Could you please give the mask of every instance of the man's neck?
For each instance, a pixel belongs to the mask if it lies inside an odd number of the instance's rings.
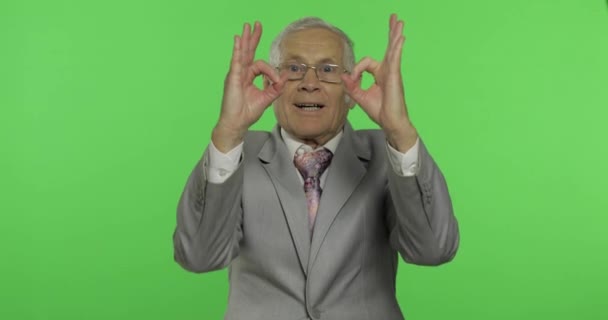
[[[314,150],[322,146],[327,147],[330,151],[335,152],[343,134],[343,128],[334,135],[328,139],[319,140],[315,139],[311,139],[307,140],[303,139],[298,139],[282,128],[281,128],[280,132],[283,139],[291,152],[295,152],[296,149],[302,144],[308,145]]]

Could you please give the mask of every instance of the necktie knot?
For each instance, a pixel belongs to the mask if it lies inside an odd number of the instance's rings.
[[[332,156],[333,156],[332,152],[325,148],[324,148],[310,152],[306,152],[302,146],[297,151],[294,159],[294,163],[296,167],[302,176],[305,181],[310,178],[317,179],[320,177],[327,168],[331,162]]]
[[[304,179],[304,190],[307,202],[308,210],[308,216],[309,228],[312,231],[314,225],[322,190],[320,186],[320,177],[330,164],[333,154],[328,149],[324,148],[307,153],[302,145],[296,152],[294,159],[294,164]]]

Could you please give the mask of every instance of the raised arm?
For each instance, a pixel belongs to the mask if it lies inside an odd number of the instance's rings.
[[[242,35],[234,37],[234,46],[229,71],[226,77],[220,117],[212,133],[212,142],[215,148],[209,147],[191,174],[180,199],[177,211],[177,225],[173,236],[175,260],[185,269],[195,272],[203,272],[225,268],[239,253],[239,242],[242,237],[242,210],[241,203],[243,179],[243,170],[237,163],[231,172],[221,181],[209,178],[210,166],[217,162],[218,154],[227,153],[240,145],[249,127],[259,119],[264,111],[280,94],[285,81],[264,61],[254,61],[255,52],[261,36],[262,28],[260,23],[256,22],[252,31],[249,24],[244,25]],[[253,82],[258,75],[264,75],[273,84],[266,86],[263,90],[256,87]]]
[[[406,262],[423,265],[437,265],[451,260],[457,251],[459,240],[458,224],[454,215],[446,182],[443,175],[423,144],[419,139],[417,171],[415,175],[403,176],[390,169],[388,175],[390,196],[388,206],[387,221],[390,232],[390,242]],[[401,69],[402,49],[405,38],[402,33],[404,24],[394,13],[389,19],[389,32],[387,49],[383,60],[379,62],[369,57],[363,58],[350,74],[342,76],[347,92],[361,107],[383,130],[389,144],[399,152],[404,153],[414,147],[418,138],[417,131],[409,119],[405,100]],[[371,87],[366,89],[361,88],[361,74],[368,71],[376,80]]]

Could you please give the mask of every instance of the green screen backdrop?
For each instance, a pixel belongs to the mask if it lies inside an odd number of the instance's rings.
[[[608,68],[608,7],[604,0],[484,0],[270,1],[236,0],[211,2],[187,0],[159,1],[30,1],[4,0],[0,2],[0,319],[221,319],[227,304],[228,284],[226,270],[199,275],[184,271],[173,260],[172,236],[177,202],[187,177],[209,141],[211,129],[217,119],[234,35],[240,32],[243,23],[258,20],[265,26],[257,57],[266,59],[271,40],[289,22],[307,15],[317,15],[344,29],[354,40],[357,59],[367,55],[381,60],[385,48],[389,13],[396,12],[406,21],[403,71],[410,116],[446,176],[461,231],[460,251],[452,263],[438,267],[419,267],[400,263],[397,292],[401,306],[408,320],[455,319],[608,319],[608,172],[607,168]],[[348,115],[355,129],[376,127],[358,107]],[[269,130],[275,122],[270,109],[253,128]]]

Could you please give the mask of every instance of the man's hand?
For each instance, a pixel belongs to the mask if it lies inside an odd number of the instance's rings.
[[[225,153],[240,144],[248,128],[260,118],[266,108],[281,94],[285,80],[280,78],[277,72],[268,64],[262,60],[254,61],[255,54],[262,32],[262,25],[256,21],[252,30],[248,23],[244,24],[242,36],[234,36],[234,46],[229,71],[224,83],[224,92],[220,117],[212,133],[212,141],[218,150]],[[253,80],[260,75],[264,75],[271,83],[265,89],[261,90],[254,85]]]
[[[401,152],[405,152],[414,145],[418,136],[416,131],[409,119],[405,102],[401,70],[402,47],[405,40],[403,33],[404,22],[397,19],[396,15],[392,13],[389,24],[389,39],[387,49],[383,60],[378,62],[369,57],[363,58],[354,68],[351,73],[342,76],[347,93],[355,100],[374,122],[378,124],[384,131],[390,145]],[[361,76],[364,71],[372,74],[375,80],[374,84],[366,90],[361,88]]]

